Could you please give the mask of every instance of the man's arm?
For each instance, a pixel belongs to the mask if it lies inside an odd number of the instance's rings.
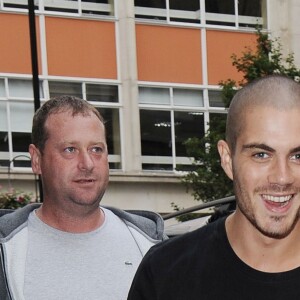
[[[153,300],[157,299],[156,291],[152,272],[150,266],[152,265],[149,263],[150,257],[149,253],[147,253],[147,254],[142,261],[136,273],[131,286],[127,300]]]

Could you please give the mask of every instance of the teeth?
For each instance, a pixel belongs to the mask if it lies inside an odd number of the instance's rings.
[[[280,196],[264,195],[263,194],[263,198],[269,201],[276,202],[280,203],[289,201],[292,197],[292,195]]]

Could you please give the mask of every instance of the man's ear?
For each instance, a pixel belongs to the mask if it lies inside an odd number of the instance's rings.
[[[232,157],[230,149],[226,141],[222,140],[220,140],[217,145],[219,154],[221,159],[221,165],[223,169],[227,175],[231,180],[233,179],[232,164]]]
[[[41,155],[40,151],[34,144],[30,144],[29,147],[29,151],[31,158],[31,163],[32,169],[35,174],[41,174],[41,165],[40,167],[41,161]]]

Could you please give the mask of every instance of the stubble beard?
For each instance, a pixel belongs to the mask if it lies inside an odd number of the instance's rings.
[[[255,209],[247,192],[243,187],[240,181],[235,178],[233,183],[234,185],[234,189],[238,208],[248,221],[262,234],[267,237],[277,239],[282,239],[288,236],[292,232],[299,220],[300,214],[300,209],[296,214],[293,220],[284,226],[279,223],[283,223],[286,216],[269,216],[269,217],[275,225],[274,228],[268,228],[259,221],[255,213]],[[259,187],[255,189],[254,194],[256,194],[260,191],[268,191],[268,192],[277,190],[271,187],[269,188],[263,187]]]

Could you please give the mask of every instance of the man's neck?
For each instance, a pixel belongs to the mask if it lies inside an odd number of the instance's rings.
[[[231,246],[238,257],[249,266],[257,270],[265,272],[281,272],[288,271],[300,266],[300,241],[299,237],[300,231],[300,224],[298,223],[290,234],[286,237],[281,239],[277,239],[265,236],[260,232],[245,218],[243,219],[233,214],[226,219],[226,232]]]
[[[104,213],[100,207],[91,211],[84,211],[76,214],[57,209],[57,208],[48,207],[48,206],[44,204],[35,212],[39,219],[48,225],[62,231],[73,233],[80,233],[89,232],[94,230],[98,228],[104,223],[105,217]]]

